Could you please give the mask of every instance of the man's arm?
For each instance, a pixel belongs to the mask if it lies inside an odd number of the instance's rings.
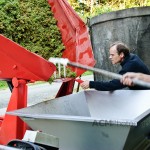
[[[84,81],[84,82],[80,84],[83,89],[92,88],[97,89],[95,90],[106,91],[111,91],[119,89],[125,88],[126,86],[119,82],[121,81],[115,79],[107,82],[99,81]]]

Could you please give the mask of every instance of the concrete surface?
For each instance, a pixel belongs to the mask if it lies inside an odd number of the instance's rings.
[[[96,62],[95,68],[99,68],[113,72],[118,72],[120,69],[118,65],[112,65],[110,60],[109,59],[109,48],[112,43],[116,41],[121,41],[125,43],[130,48],[131,52],[137,54],[144,62],[148,67],[150,70],[150,63],[149,59],[150,53],[149,49],[150,45],[149,38],[150,40],[150,8],[149,6],[147,7],[140,7],[121,10],[115,11],[108,13],[101,14],[97,16],[90,19],[90,29],[93,51],[97,64]],[[95,80],[108,80],[110,79],[105,76],[100,76],[102,75],[96,73],[95,76]]]

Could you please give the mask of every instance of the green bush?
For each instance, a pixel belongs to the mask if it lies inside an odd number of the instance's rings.
[[[46,59],[48,59],[51,57],[60,57],[62,56],[62,52],[64,49],[64,45],[62,44],[62,40],[60,32],[57,26],[57,22],[54,17],[52,11],[51,13],[50,7],[47,1],[47,0],[15,0],[0,0],[0,34],[4,34],[3,35],[24,47],[30,51],[36,53]],[[5,82],[0,81],[0,87],[1,87],[5,86]]]
[[[52,56],[54,57],[61,57],[62,52],[64,48],[63,43],[62,45],[61,35],[59,30],[56,24],[57,24],[56,20],[55,20],[51,11],[50,12],[50,7],[47,1],[48,0],[34,0],[30,1],[26,0],[1,0],[0,3],[0,34],[2,34],[16,42],[24,47],[30,51],[38,54],[47,59]]]
[[[81,17],[84,20],[88,19],[86,18],[91,18],[91,17],[105,13],[107,13],[113,11],[120,10],[128,8],[137,7],[150,6],[150,0],[121,0],[117,1],[111,0],[80,0],[68,0],[68,1],[74,9]]]
[[[0,81],[0,89],[4,89],[8,87],[8,86],[6,81]]]

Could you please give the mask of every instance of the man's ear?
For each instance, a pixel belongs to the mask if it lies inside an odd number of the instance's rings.
[[[124,58],[124,53],[122,51],[120,54],[121,58]]]

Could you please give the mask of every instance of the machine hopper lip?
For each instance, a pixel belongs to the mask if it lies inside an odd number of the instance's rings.
[[[150,114],[150,109],[147,110],[133,120],[137,121],[135,122],[138,122],[145,118],[146,117]]]
[[[79,116],[62,115],[58,115],[44,114],[35,114],[19,113],[14,111],[10,111],[5,114],[17,116],[24,120],[29,120],[38,119],[55,120],[59,120],[70,121],[87,122],[94,124],[94,122],[98,124],[103,124],[108,125],[112,124],[117,125],[134,126],[137,126],[137,124],[140,119],[139,120],[137,119],[133,120],[125,119],[106,119],[93,117]],[[141,118],[140,116],[139,118]]]
[[[63,121],[82,122],[93,123],[94,121],[101,124],[110,125],[114,124],[114,125],[137,126],[146,118],[150,116],[150,102],[148,96],[149,98],[150,93],[147,91],[131,91],[125,90],[123,91],[119,90],[112,93],[93,90],[88,90],[90,91],[81,91],[81,92],[66,96],[50,100],[49,100],[24,108],[7,112],[6,114],[11,115],[17,116],[19,117],[26,122],[31,119],[32,120],[36,119],[41,120],[54,120]],[[124,99],[119,99],[124,96]],[[100,94],[101,98],[99,100],[99,96]],[[78,107],[81,106],[83,107]]]

